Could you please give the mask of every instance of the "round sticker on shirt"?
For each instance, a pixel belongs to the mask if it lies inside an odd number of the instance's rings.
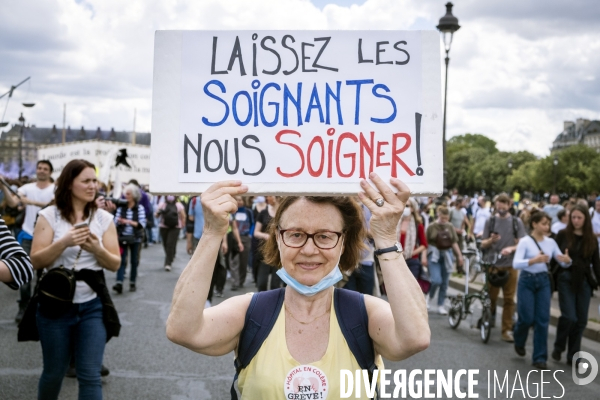
[[[326,399],[329,389],[329,385],[328,380],[324,372],[318,368],[310,365],[301,365],[290,370],[287,374],[284,383],[284,391],[286,399],[295,400],[308,400],[317,399],[321,400]]]

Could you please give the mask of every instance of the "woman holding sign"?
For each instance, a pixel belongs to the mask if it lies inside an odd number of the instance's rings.
[[[395,193],[375,174],[370,174],[374,186],[362,179],[359,198],[371,212],[370,231],[375,243],[377,257],[387,284],[389,303],[378,298],[332,287],[342,278],[342,273],[352,271],[359,262],[366,234],[361,207],[351,197],[289,197],[283,198],[269,226],[269,237],[262,250],[267,263],[278,266],[278,275],[288,284],[286,288],[230,298],[217,306],[206,309],[199,307],[207,298],[214,264],[222,238],[228,228],[228,214],[238,210],[234,196],[246,193],[247,188],[238,181],[218,182],[201,195],[205,218],[204,233],[194,254],[177,283],[167,326],[167,336],[172,341],[202,354],[220,356],[236,350],[236,376],[242,399],[273,398],[293,398],[299,394],[337,398],[352,385],[340,379],[341,371],[367,369],[372,376],[373,369],[382,367],[381,356],[391,360],[403,360],[428,347],[430,339],[427,313],[420,288],[406,264],[396,234],[396,227],[410,194],[409,187],[395,178],[390,182],[399,192]],[[232,398],[238,397],[232,385]]]

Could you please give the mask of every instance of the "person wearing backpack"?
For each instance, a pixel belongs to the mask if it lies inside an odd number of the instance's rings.
[[[485,224],[481,245],[485,252],[484,257],[490,262],[502,273],[508,273],[508,279],[501,288],[494,285],[490,285],[489,290],[492,313],[492,328],[495,324],[497,298],[501,289],[503,293],[503,306],[501,339],[507,342],[513,342],[513,317],[516,308],[515,297],[517,287],[518,271],[513,268],[513,258],[519,239],[526,236],[525,226],[520,218],[510,215],[509,210],[512,202],[506,193],[501,193],[494,199],[495,211]]]
[[[438,217],[437,221],[429,225],[426,232],[428,264],[431,285],[429,293],[426,297],[426,306],[428,310],[430,301],[434,297],[439,288],[438,301],[438,313],[442,315],[446,315],[447,311],[444,306],[450,276],[453,266],[453,251],[457,258],[457,265],[461,267],[464,262],[462,254],[458,245],[458,237],[453,225],[449,222],[450,212],[446,206],[437,206],[436,210]]]
[[[173,342],[205,355],[220,356],[236,351],[236,376],[242,399],[265,399],[292,398],[301,384],[306,398],[339,398],[341,394],[340,371],[366,369],[372,377],[375,368],[383,368],[381,356],[391,360],[403,360],[427,348],[430,341],[430,331],[421,289],[406,264],[396,236],[396,228],[411,190],[398,179],[390,179],[396,193],[373,172],[369,177],[376,187],[361,179],[358,197],[371,211],[370,229],[376,248],[375,253],[386,281],[389,301],[343,289],[334,289],[334,285],[342,279],[342,273],[352,271],[359,262],[366,235],[362,210],[353,197],[291,196],[283,198],[270,224],[265,244],[262,248],[266,263],[278,267],[277,274],[288,284],[285,288],[232,297],[211,308],[198,307],[208,296],[213,265],[222,238],[229,226],[228,213],[235,213],[238,205],[233,196],[245,194],[249,188],[239,181],[217,182],[201,195],[206,227],[198,247],[176,286],[170,314],[167,321],[167,337]],[[237,393],[233,384],[230,397],[238,399]],[[361,399],[369,398],[363,390]]]
[[[181,229],[185,227],[186,215],[184,207],[173,194],[165,197],[165,202],[160,205],[157,210],[156,215],[160,218],[159,223],[159,229],[165,254],[164,268],[166,272],[171,271],[173,261],[175,257],[178,238]]]

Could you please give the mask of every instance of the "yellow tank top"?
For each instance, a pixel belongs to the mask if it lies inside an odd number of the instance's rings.
[[[317,398],[331,400],[340,399],[340,370],[344,369],[352,371],[353,375],[360,367],[349,347],[338,324],[335,308],[331,306],[330,319],[330,327],[328,345],[326,352],[320,360],[306,365],[301,364],[293,358],[288,349],[285,336],[285,309],[283,305],[272,330],[249,365],[239,373],[238,386],[242,400],[271,399]],[[377,354],[376,364],[380,370],[384,367],[381,357]],[[360,399],[368,399],[363,386]],[[313,395],[311,396],[295,396],[300,394]]]

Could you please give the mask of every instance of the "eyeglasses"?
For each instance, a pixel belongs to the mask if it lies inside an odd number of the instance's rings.
[[[285,245],[292,248],[299,248],[305,245],[309,238],[312,238],[315,246],[323,250],[335,248],[343,232],[323,231],[310,234],[297,230],[289,230],[279,229],[279,232]]]

